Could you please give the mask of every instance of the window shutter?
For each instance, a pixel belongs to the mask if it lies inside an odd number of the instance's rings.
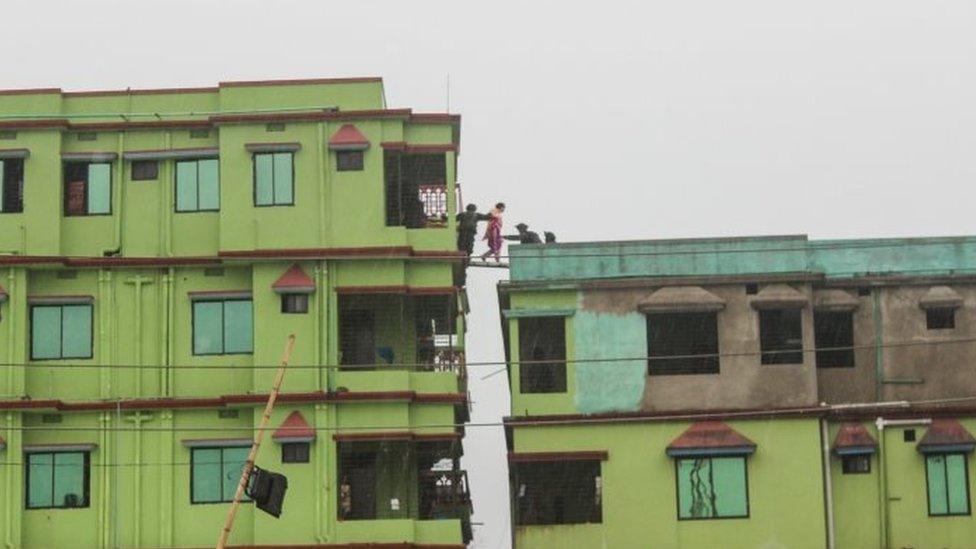
[[[67,305],[62,307],[62,347],[61,354],[62,358],[88,358],[92,356],[92,305]]]
[[[243,470],[250,448],[246,447],[238,448],[224,448],[222,451],[223,475],[222,490],[222,501],[232,501],[240,481],[240,476]]]
[[[969,503],[967,490],[966,457],[964,454],[951,454],[946,456],[946,480],[948,496],[948,503],[949,513],[954,514],[969,514]]]
[[[32,307],[31,340],[31,359],[49,359],[60,358],[62,335],[61,306]]]
[[[273,204],[274,198],[274,163],[272,154],[257,154],[254,156],[255,168],[255,205],[261,206]]]
[[[198,503],[215,502],[220,501],[222,488],[221,473],[221,450],[218,448],[192,449],[192,489],[191,502]]]
[[[220,204],[219,175],[219,161],[215,159],[198,160],[198,206],[200,210],[219,210]]]
[[[274,156],[274,204],[293,204],[293,185],[292,178],[293,174],[292,167],[292,153],[276,153]]]
[[[54,453],[54,486],[53,505],[57,507],[79,506],[85,504],[84,483],[84,468],[85,454],[78,452],[69,453]],[[67,496],[74,496],[74,505],[68,503]]]
[[[223,323],[223,302],[196,302],[194,306],[193,328],[194,336],[194,355],[218,354],[224,352],[222,331]]]
[[[224,353],[250,353],[253,349],[252,301],[226,301],[224,305]]]
[[[87,191],[88,203],[88,214],[107,214],[111,212],[111,165],[104,163],[98,163],[96,164],[90,164],[88,168],[88,187]]]
[[[42,454],[28,454],[28,495],[27,508],[36,508],[51,507],[53,503],[53,454],[46,453]]]
[[[190,212],[198,210],[199,206],[198,199],[197,163],[195,161],[177,162],[176,203],[176,210],[179,212]]]

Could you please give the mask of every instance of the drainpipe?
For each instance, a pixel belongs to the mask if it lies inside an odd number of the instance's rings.
[[[13,536],[13,509],[14,503],[13,499],[8,497],[5,507],[5,545],[6,549],[14,549]],[[9,411],[6,414],[6,437],[9,445],[7,452],[8,456],[12,453],[10,449],[14,445],[13,438],[13,413]],[[13,474],[14,466],[8,463],[5,469],[5,493],[9,494],[13,494]]]
[[[137,412],[124,418],[125,420],[133,423],[135,436],[134,461],[134,499],[133,508],[135,519],[133,526],[134,528],[134,540],[133,547],[141,547],[141,524],[142,520],[141,513],[141,479],[142,457],[142,449],[141,440],[142,436],[141,427],[143,422],[151,420],[154,417],[150,414],[145,414]]]
[[[99,546],[103,548],[108,547],[109,527],[109,521],[108,504],[110,498],[108,492],[108,457],[110,454],[110,447],[108,435],[108,423],[110,420],[110,413],[106,412],[101,412],[99,419],[102,424],[99,435],[99,448],[101,456],[102,468],[99,485],[100,486],[99,495],[98,511],[99,521],[101,529]]]
[[[115,247],[113,251],[118,251],[118,255],[122,256],[123,236],[123,226],[125,189],[124,180],[124,169],[125,163],[123,158],[124,154],[124,132],[120,131],[117,135],[117,156],[119,163],[119,169],[114,170],[114,179],[116,183],[117,193],[113,193],[118,197],[116,204],[118,210],[113,210],[115,214],[115,236]]]
[[[872,292],[872,301],[873,305],[872,309],[875,338],[875,355],[876,401],[880,402],[883,397],[884,369],[883,344],[883,321],[882,317],[880,289],[876,287]]]
[[[319,246],[326,247],[326,231],[327,217],[325,213],[326,208],[327,178],[328,171],[325,165],[325,153],[327,145],[325,141],[325,123],[320,121],[317,125],[318,142],[317,151],[317,171],[319,203]]]
[[[143,322],[142,313],[142,286],[145,284],[152,284],[154,281],[152,277],[146,277],[141,275],[137,275],[125,280],[125,284],[130,284],[134,286],[135,306],[135,324],[136,366],[143,366],[143,342],[142,338],[143,334],[142,326]],[[136,368],[136,397],[142,397],[143,393],[143,373],[140,368]]]
[[[875,421],[878,437],[878,469],[879,519],[879,538],[882,549],[887,549],[889,545],[888,535],[889,531],[889,503],[887,491],[886,450],[884,428],[890,426],[929,425],[932,419],[917,419],[889,420],[879,416]]]
[[[822,448],[822,458],[825,493],[825,505],[827,536],[827,549],[835,549],[836,545],[835,536],[835,523],[830,454],[830,449],[828,427],[827,419],[820,418],[820,433]]]
[[[176,187],[172,182],[176,180],[171,175],[171,171],[170,166],[174,164],[170,162],[162,162],[165,171],[164,184],[160,186],[164,193],[160,202],[162,205],[163,225],[166,229],[165,242],[165,254],[171,258],[173,254],[174,209],[170,202],[169,197],[175,196],[175,193],[170,191],[171,186]],[[166,131],[164,135],[164,149],[171,149],[171,131]]]
[[[19,315],[13,314],[13,304],[16,292],[14,287],[16,279],[14,267],[10,267],[7,274],[7,289],[8,293],[7,308],[7,329],[8,333],[7,346],[7,364],[14,364],[15,333],[14,328],[15,318]],[[7,368],[7,382],[6,391],[11,395],[17,394],[14,387],[14,372],[15,368],[11,366]]]
[[[174,306],[173,306],[175,291],[175,269],[170,267],[166,276],[166,340],[165,344],[166,350],[166,367],[164,371],[165,379],[165,389],[164,396],[171,396],[173,391],[173,376],[172,367],[174,351]]]

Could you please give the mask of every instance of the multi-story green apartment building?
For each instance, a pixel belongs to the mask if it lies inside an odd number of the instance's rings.
[[[551,547],[678,548],[962,549],[976,547],[976,519],[972,515],[976,421],[976,237],[813,241],[797,236],[526,245],[511,247],[511,280],[498,286],[503,330],[510,362],[511,417],[507,418],[514,545],[519,549]]]
[[[380,79],[355,78],[297,81],[229,82],[210,88],[74,92],[51,89],[0,91],[0,512],[0,546],[12,548],[200,547],[215,544],[289,333],[298,340],[257,466],[285,473],[290,484],[279,520],[243,505],[230,541],[239,546],[404,547],[461,548],[471,536],[466,478],[458,463],[467,408],[463,334],[466,299],[456,283],[462,265],[455,248],[456,176],[460,118],[387,108]]]

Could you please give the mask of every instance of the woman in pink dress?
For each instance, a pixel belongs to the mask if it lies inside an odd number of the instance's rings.
[[[494,255],[496,262],[500,262],[500,257],[503,240],[501,233],[502,225],[502,215],[505,210],[505,204],[500,202],[489,213],[490,217],[483,240],[487,240],[489,250],[480,257],[484,260],[489,256]]]

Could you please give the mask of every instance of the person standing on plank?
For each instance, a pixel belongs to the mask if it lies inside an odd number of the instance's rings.
[[[501,231],[502,227],[502,217],[505,210],[505,204],[500,202],[489,213],[488,225],[483,240],[487,241],[489,247],[488,251],[481,255],[481,259],[487,259],[489,255],[494,255],[496,263],[500,261],[501,250],[503,242]]]

